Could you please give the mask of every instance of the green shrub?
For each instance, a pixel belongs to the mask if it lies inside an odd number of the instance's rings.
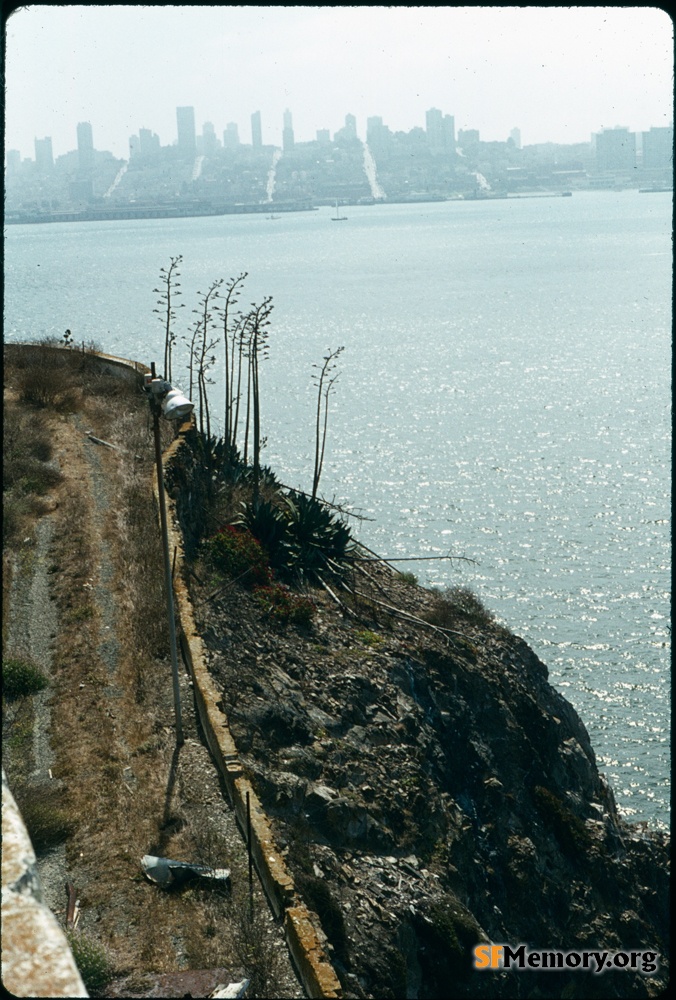
[[[113,964],[105,948],[92,939],[89,935],[77,931],[69,930],[66,935],[74,958],[82,977],[84,984],[88,991],[99,990],[106,986],[114,976],[114,969]]]
[[[270,585],[272,579],[266,551],[248,529],[232,525],[227,525],[218,531],[207,543],[207,552],[217,570],[223,574],[239,581],[244,585],[250,587]]]
[[[36,664],[26,659],[11,657],[3,661],[2,671],[3,693],[9,700],[34,694],[48,686],[48,680]]]
[[[372,648],[377,647],[383,643],[383,637],[370,630],[362,630],[356,632],[356,638],[362,643]]]
[[[411,572],[401,572],[397,574],[396,579],[401,583],[405,584],[409,586],[415,586],[419,583],[416,575]]]
[[[309,626],[313,620],[316,610],[315,604],[311,599],[299,594],[295,594],[287,587],[278,583],[273,583],[267,586],[255,588],[254,593],[257,602],[276,620],[284,624],[292,623],[305,626]]]

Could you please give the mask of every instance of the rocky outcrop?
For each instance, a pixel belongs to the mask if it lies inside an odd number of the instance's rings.
[[[2,982],[9,995],[39,997],[84,997],[88,996],[64,933],[55,917],[43,901],[42,888],[37,871],[35,854],[16,803],[2,771]]]
[[[446,632],[386,614],[383,602],[404,609],[409,616],[426,617],[439,599],[421,588],[408,586],[384,568],[369,570],[370,594],[354,603],[348,618],[322,593],[313,594],[319,610],[310,630],[274,625],[247,593],[234,584],[210,599],[196,595],[201,632],[243,767],[255,786],[305,902],[319,914],[346,997],[603,997],[656,995],[668,980],[668,857],[666,836],[620,821],[610,789],[599,772],[587,732],[572,706],[549,684],[546,667],[524,642],[483,615],[447,606]],[[583,970],[478,972],[472,967],[472,947],[483,941],[551,950],[658,951],[660,969],[652,976],[625,969],[597,974]]]

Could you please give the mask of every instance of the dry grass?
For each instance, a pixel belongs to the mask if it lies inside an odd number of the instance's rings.
[[[139,860],[147,853],[233,866],[215,828],[209,841],[203,820],[189,821],[193,812],[206,809],[182,755],[176,755],[161,544],[152,484],[155,473],[153,442],[146,399],[136,386],[93,373],[89,358],[74,355],[64,364],[63,385],[75,373],[77,415],[62,414],[62,393],[42,405],[16,400],[17,411],[45,427],[67,481],[54,487],[59,506],[52,514],[52,538],[47,571],[59,621],[52,657],[51,748],[54,755],[53,775],[59,789],[58,806],[67,825],[66,858],[69,878],[78,889],[84,932],[92,934],[119,973],[162,972],[233,964],[237,908],[231,897],[194,889],[168,894],[144,881]],[[32,722],[15,703],[11,736],[16,752],[29,762]],[[21,385],[24,398],[29,373],[40,373],[43,357],[42,361],[10,367],[7,382]],[[84,427],[116,448],[98,447],[85,440]],[[192,706],[184,704],[184,726],[191,726]],[[163,427],[165,446],[171,437],[171,428]],[[119,405],[108,405],[113,393]]]

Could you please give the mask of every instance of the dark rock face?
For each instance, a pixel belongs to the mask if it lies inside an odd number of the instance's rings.
[[[587,732],[572,706],[548,684],[546,667],[523,641],[487,619],[480,623],[459,615],[452,636],[391,617],[366,600],[354,607],[359,620],[345,618],[328,599],[317,594],[318,616],[310,631],[273,626],[245,593],[234,585],[217,602],[197,601],[205,639],[242,760],[254,779],[305,901],[320,914],[347,997],[640,997],[657,995],[667,982],[668,918],[668,846],[665,836],[620,821],[611,792],[597,767]],[[472,965],[472,947],[486,941],[543,950],[658,951],[660,970],[650,977],[637,971],[476,971]],[[369,570],[374,586],[388,590],[389,603],[421,617],[433,598],[428,592],[396,582],[386,571]]]

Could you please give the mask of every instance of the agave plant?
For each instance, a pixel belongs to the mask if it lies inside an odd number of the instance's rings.
[[[284,511],[270,502],[259,498],[258,500],[241,504],[242,512],[234,523],[239,526],[245,527],[255,537],[268,553],[270,564],[274,569],[283,570],[288,562],[290,539],[287,518]]]
[[[289,568],[300,577],[309,576],[322,571],[336,572],[329,568],[329,559],[334,563],[342,561],[349,552],[352,540],[349,528],[332,514],[317,500],[292,491],[284,498],[288,509],[289,553]]]

